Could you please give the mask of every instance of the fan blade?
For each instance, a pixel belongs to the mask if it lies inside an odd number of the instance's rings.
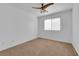
[[[55,4],[53,3],[49,3],[45,5],[44,4],[43,8],[47,8],[49,6]]]
[[[42,9],[39,7],[33,7],[31,8],[38,9]]]

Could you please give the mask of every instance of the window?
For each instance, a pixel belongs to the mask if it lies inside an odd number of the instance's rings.
[[[45,30],[51,30],[51,19],[47,19],[49,20],[45,20]]]
[[[51,30],[60,31],[60,17],[58,17],[56,18],[48,19],[44,21],[44,30]]]

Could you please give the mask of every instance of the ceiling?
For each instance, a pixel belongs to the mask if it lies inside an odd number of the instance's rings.
[[[73,7],[73,3],[55,3],[55,4],[50,6],[47,8],[48,12],[46,13],[42,13],[41,15],[40,10],[34,9],[31,7],[37,7],[41,6],[40,3],[11,3],[7,5],[12,6],[20,9],[26,11],[24,12],[28,12],[35,15],[36,16],[44,15],[47,14],[59,12],[65,10],[71,9]]]

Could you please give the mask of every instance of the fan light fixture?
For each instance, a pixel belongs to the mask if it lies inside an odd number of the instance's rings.
[[[48,12],[46,9],[48,8],[46,7],[48,7],[54,4],[55,3],[49,3],[47,4],[41,3],[41,7],[31,7],[35,9],[40,9],[41,11],[41,13]]]

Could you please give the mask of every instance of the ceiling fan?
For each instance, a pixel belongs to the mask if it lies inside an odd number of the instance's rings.
[[[49,3],[47,4],[41,3],[41,7],[31,7],[35,9],[40,9],[41,11],[41,13],[46,12],[48,12],[46,9],[50,6],[54,4],[55,3]]]

